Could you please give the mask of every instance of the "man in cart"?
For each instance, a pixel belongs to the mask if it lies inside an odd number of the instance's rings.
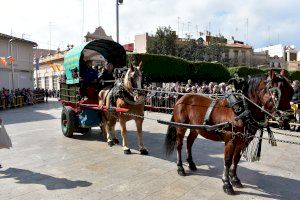
[[[107,63],[104,68],[103,68],[101,73],[100,73],[98,78],[99,82],[99,90],[101,90],[108,87],[112,87],[114,85],[115,79],[113,72],[114,71],[114,67],[112,63]]]

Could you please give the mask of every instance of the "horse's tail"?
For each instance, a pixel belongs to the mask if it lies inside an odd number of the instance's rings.
[[[176,128],[173,126],[169,125],[168,128],[167,133],[165,139],[165,145],[164,143],[165,151],[166,155],[168,156],[174,151],[176,143]],[[174,115],[172,115],[171,122],[174,122]]]

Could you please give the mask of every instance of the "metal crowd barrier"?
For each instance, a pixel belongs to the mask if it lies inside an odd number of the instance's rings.
[[[23,96],[19,96],[11,98],[9,97],[0,97],[0,109],[5,109],[12,108],[21,107],[28,104],[29,105],[31,105],[35,103],[40,103],[44,102],[44,95],[43,93],[39,93],[37,94],[33,94],[33,96],[30,95],[25,97]]]
[[[44,101],[44,94],[42,93],[36,93],[35,95],[34,93],[33,103],[43,103]]]
[[[161,94],[157,95],[147,95],[145,103],[145,106],[146,110],[156,112],[168,113],[172,113],[174,105],[178,98],[178,96],[173,96]]]

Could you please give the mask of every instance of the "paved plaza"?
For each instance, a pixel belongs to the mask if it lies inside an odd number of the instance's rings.
[[[0,161],[4,167],[0,171],[0,200],[12,199],[16,200],[55,199],[100,199],[133,200],[137,199],[154,200],[177,199],[185,200],[208,199],[300,199],[300,146],[288,144],[278,143],[278,147],[272,147],[264,142],[262,148],[262,157],[260,162],[249,163],[242,158],[238,172],[239,176],[245,187],[241,189],[236,189],[237,196],[229,196],[223,193],[221,177],[223,169],[223,143],[214,142],[198,137],[193,148],[195,162],[198,168],[196,172],[189,171],[185,162],[186,177],[177,176],[176,156],[175,152],[170,158],[166,158],[163,152],[163,145],[167,127],[148,120],[144,120],[144,142],[150,153],[147,157],[139,155],[137,149],[137,138],[135,134],[135,127],[133,121],[128,123],[129,141],[133,154],[124,156],[122,147],[118,145],[110,148],[102,139],[99,128],[93,129],[90,135],[76,134],[72,139],[64,137],[61,131],[60,124],[61,104],[54,100],[50,102],[11,110],[0,111],[0,116],[4,119],[7,131],[13,142],[12,150],[0,149]],[[171,115],[152,113],[145,113],[149,117],[169,120]],[[275,135],[277,139],[288,139],[300,142],[300,139]],[[118,125],[117,127],[119,140],[121,138]]]

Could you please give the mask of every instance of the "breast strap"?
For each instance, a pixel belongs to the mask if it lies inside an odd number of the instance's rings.
[[[217,103],[218,101],[217,99],[213,99],[210,104],[207,110],[205,115],[204,122],[203,124],[205,125],[209,123],[210,117],[213,109]]]

